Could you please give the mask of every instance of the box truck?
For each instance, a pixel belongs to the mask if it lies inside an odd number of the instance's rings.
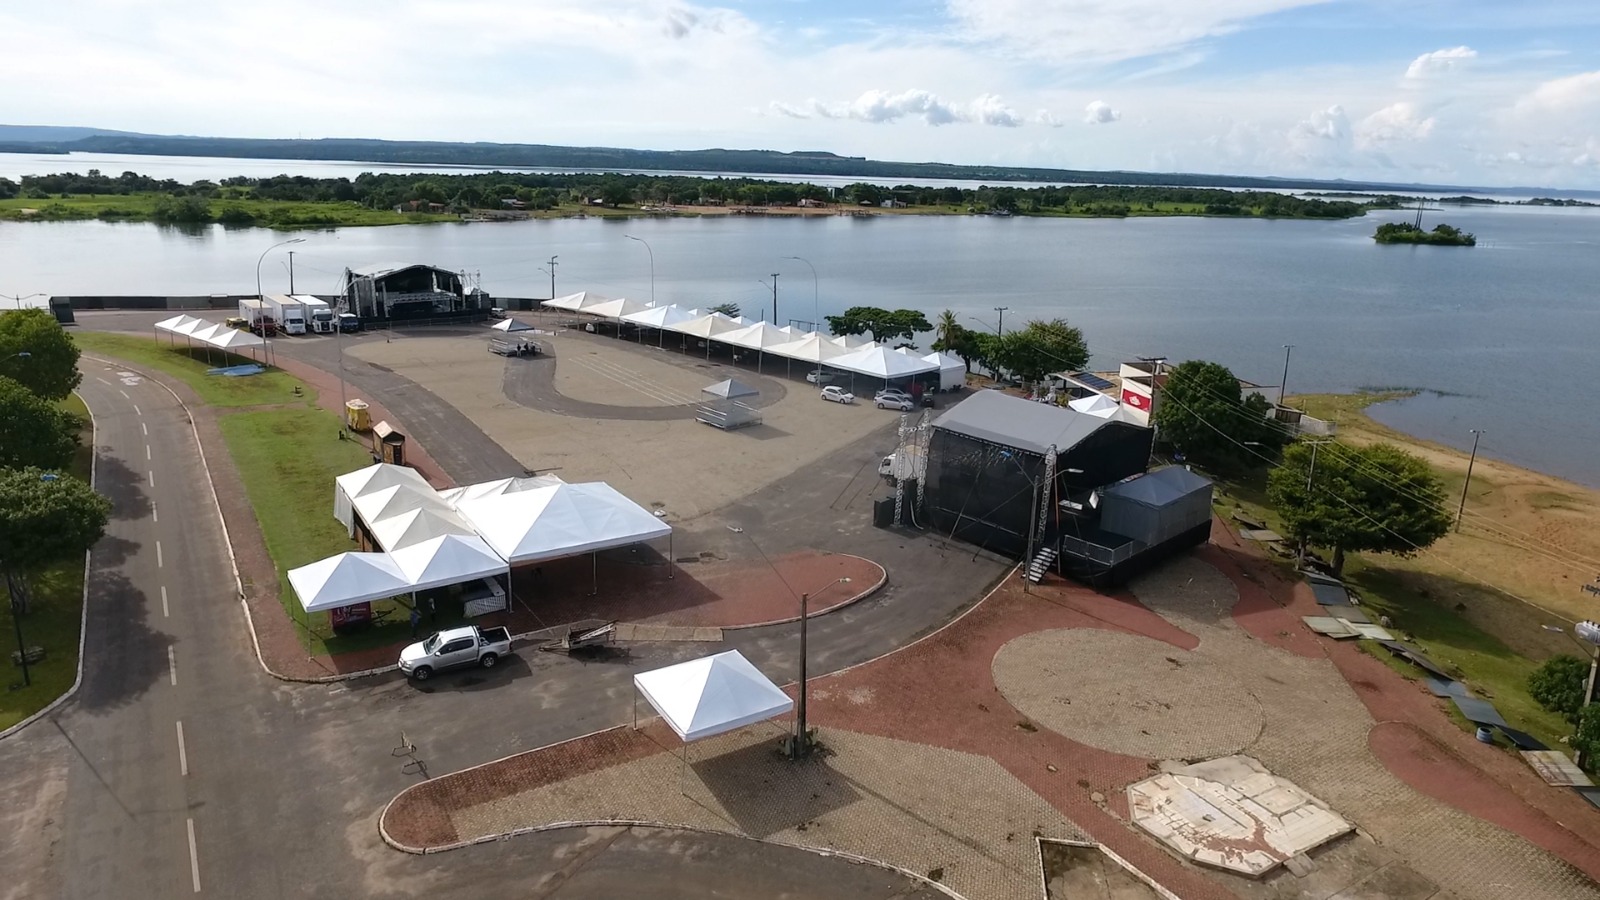
[[[244,319],[247,327],[252,332],[264,337],[272,337],[276,335],[276,321],[272,314],[263,300],[256,298],[242,298],[239,302],[239,318]]]
[[[335,322],[333,310],[327,302],[310,295],[293,295],[293,299],[299,301],[305,310],[308,325],[310,332],[320,334],[334,333],[335,327]]]
[[[276,320],[281,331],[290,335],[304,335],[307,331],[307,315],[304,305],[293,297],[285,295],[269,295],[264,301],[268,310]]]

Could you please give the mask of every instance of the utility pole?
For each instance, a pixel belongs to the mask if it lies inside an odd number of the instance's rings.
[[[995,307],[994,309],[998,314],[997,337],[1003,337],[1003,318],[1004,312],[1010,308],[1008,307]]]
[[[293,259],[296,251],[291,250],[287,251],[288,261],[288,267],[290,283],[290,290],[289,292],[291,296],[295,294],[294,269],[294,263]]]
[[[1480,437],[1484,432],[1480,429],[1470,429],[1474,436],[1474,440],[1458,509],[1458,513],[1454,529],[1456,533],[1460,532],[1464,509]]]
[[[548,262],[548,270],[551,277],[551,292],[550,299],[555,299],[556,295],[556,269],[558,256],[553,255]]]
[[[1285,359],[1283,375],[1280,384],[1280,394],[1278,403],[1279,407],[1286,406],[1286,392],[1287,378],[1289,371],[1290,355],[1294,346],[1290,344],[1283,345],[1285,352]]]
[[[1332,441],[1324,440],[1308,442],[1312,449],[1312,453],[1306,481],[1306,490],[1308,497],[1313,487],[1313,481],[1318,451],[1321,445]],[[1303,539],[1299,542],[1297,566],[1303,566],[1307,542]]]
[[[788,754],[790,759],[802,759],[808,757],[813,749],[807,718],[808,673],[807,656],[807,638],[808,604],[812,593],[802,593],[801,597],[800,612],[799,686],[796,710],[796,733],[789,741]],[[851,581],[850,577],[841,577],[814,592],[819,595],[833,586]]]
[[[772,321],[775,328],[777,326],[779,312],[778,303],[778,283],[779,273],[772,273],[773,316]]]

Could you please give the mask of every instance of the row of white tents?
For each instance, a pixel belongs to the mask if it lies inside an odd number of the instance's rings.
[[[604,483],[569,484],[552,475],[502,479],[438,492],[411,468],[379,463],[336,478],[334,515],[354,537],[359,520],[382,552],[346,552],[288,571],[288,578],[308,614],[507,573],[512,567],[620,547],[671,536],[671,526]]]
[[[155,323],[156,330],[177,337],[182,337],[209,347],[230,351],[261,347],[267,343],[260,337],[239,329],[186,315],[180,315]]]
[[[752,322],[742,318],[670,305],[656,306],[638,301],[608,298],[589,292],[581,292],[545,302],[545,307],[697,338],[737,348],[889,381],[938,373],[941,390],[964,384],[966,365],[959,357],[940,352],[921,355],[902,349],[890,348],[856,336],[831,336],[816,332],[801,332],[790,326],[781,327],[762,321]]]

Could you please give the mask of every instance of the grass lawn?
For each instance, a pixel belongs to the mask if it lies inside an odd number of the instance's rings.
[[[185,347],[180,339],[176,347],[164,340],[76,329],[70,333],[76,344],[87,355],[109,355],[171,375],[189,385],[209,405],[220,407],[244,407],[297,401],[315,396],[297,379],[279,370],[270,370],[257,376],[241,377],[212,376],[205,374],[210,368],[254,362],[248,358],[212,350],[212,361],[208,362],[204,350]],[[296,386],[301,388],[303,396],[298,398],[294,393]]]
[[[284,229],[311,227],[390,225],[460,220],[455,214],[429,213],[397,213],[390,209],[370,209],[352,201],[300,201],[230,198],[208,200],[208,207],[213,218],[227,211],[238,211],[248,214],[250,221],[241,220],[239,224]],[[122,195],[78,195],[44,198],[16,198],[0,200],[0,220],[23,221],[63,221],[67,220],[152,221],[159,195],[152,193]],[[184,227],[204,227],[205,223],[184,223]]]
[[[306,405],[294,408],[236,412],[220,417],[220,428],[242,477],[277,572],[280,599],[286,614],[301,630],[305,617],[286,575],[286,571],[355,548],[342,525],[332,517],[332,483],[337,476],[370,464],[370,455],[359,441],[337,440],[338,418],[332,413]],[[393,643],[409,636],[409,608],[395,601],[374,602],[374,613],[390,612],[384,624],[352,635],[332,636],[326,613],[312,614],[312,646],[314,653],[337,653]]]
[[[76,678],[84,580],[83,563],[79,561],[49,572],[35,582],[33,607],[23,620],[23,635],[27,646],[42,646],[47,652],[46,659],[29,667],[32,686],[0,692],[0,729],[10,727],[50,703],[69,689]],[[75,394],[60,403],[61,407],[81,419],[80,446],[70,466],[70,475],[84,479],[90,478],[93,452],[93,434],[87,408]],[[14,649],[15,631],[10,603],[4,601],[0,606],[0,644],[5,645],[6,685],[21,684],[21,669],[10,665],[10,654]]]

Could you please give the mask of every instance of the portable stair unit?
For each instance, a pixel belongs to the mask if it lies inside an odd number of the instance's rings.
[[[1036,584],[1040,583],[1053,566],[1058,555],[1057,549],[1053,547],[1046,547],[1039,551],[1029,563],[1026,574],[1029,581]]]

